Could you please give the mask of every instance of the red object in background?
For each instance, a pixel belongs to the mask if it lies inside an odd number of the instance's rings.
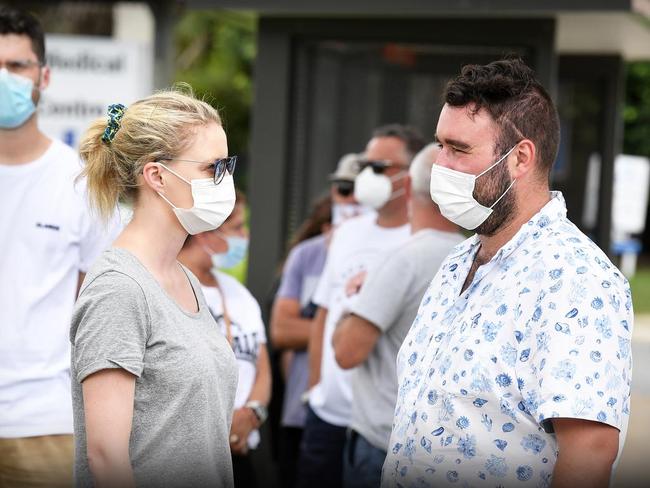
[[[417,53],[412,49],[399,44],[388,43],[384,45],[382,54],[385,61],[407,67],[411,67],[415,66],[417,59]]]

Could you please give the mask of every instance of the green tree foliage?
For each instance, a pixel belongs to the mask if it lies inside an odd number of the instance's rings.
[[[636,62],[628,64],[626,82],[626,100],[624,112],[625,131],[623,153],[650,157],[650,62]]]
[[[250,112],[252,100],[252,69],[256,51],[256,18],[252,13],[241,12],[209,10],[207,11],[188,11],[180,18],[175,30],[176,53],[175,80],[189,83],[197,95],[202,97],[220,111],[228,136],[230,153],[244,155],[248,149]]]

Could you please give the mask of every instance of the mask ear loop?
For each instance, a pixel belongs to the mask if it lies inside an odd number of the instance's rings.
[[[510,155],[517,145],[519,143],[517,143],[498,160],[489,167],[482,172],[478,174],[475,178],[479,178],[480,177],[489,171],[504,160],[506,158]]]
[[[158,162],[159,165],[163,167],[171,173],[186,183],[191,186],[191,182],[174,171],[172,170],[164,164],[160,162]]]
[[[406,189],[405,188],[401,188],[391,193],[391,196],[388,201],[391,201],[397,198],[398,198],[406,193]],[[404,170],[399,172],[388,179],[392,182],[397,181],[402,178],[409,174],[407,170]]]
[[[508,187],[505,192],[503,192],[501,196],[488,208],[493,209],[498,203],[510,190],[514,185],[517,180],[515,178]],[[477,176],[477,178],[498,164],[506,158],[514,149],[517,145],[516,143],[506,154],[489,168]]]
[[[497,204],[510,190],[514,185],[517,180],[515,178],[503,194],[488,208],[493,209]]]
[[[172,170],[164,164],[160,162],[156,163],[158,164],[177,177],[191,186],[191,183],[189,182],[183,177]],[[177,209],[179,207],[177,207],[167,198],[161,193],[157,192],[159,196],[165,200],[173,209]]]

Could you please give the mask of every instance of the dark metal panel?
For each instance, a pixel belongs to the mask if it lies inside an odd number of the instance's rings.
[[[605,95],[605,105],[603,125],[604,132],[603,153],[601,168],[599,196],[598,243],[607,254],[611,254],[612,206],[614,171],[614,164],[616,156],[622,152],[623,142],[623,108],[625,88],[625,64],[621,56],[612,56],[601,60],[607,72]]]
[[[154,57],[154,86],[159,89],[168,87],[173,80],[174,60],[175,51],[173,41],[173,32],[176,20],[174,13],[175,7],[174,2],[170,0],[148,1],[148,3],[155,18]]]
[[[266,29],[262,19],[258,37],[258,54],[255,67],[255,75],[256,79],[253,106],[250,178],[248,197],[252,209],[250,227],[251,232],[249,265],[248,270],[248,286],[264,307],[263,301],[270,291],[276,271],[278,259],[284,254],[285,205],[287,173],[287,141],[290,115],[287,101],[291,83],[290,74],[290,41],[288,33]]]
[[[624,97],[624,61],[621,56],[611,55],[592,56],[576,55],[560,56],[560,80],[573,81],[582,84],[583,92],[590,91],[597,99],[588,101],[597,120],[593,122],[597,129],[596,135],[590,138],[585,149],[598,152],[601,162],[596,227],[591,234],[595,241],[607,254],[611,254],[612,195],[615,157],[622,151],[623,123],[622,108]],[[581,202],[584,196],[587,170],[586,161],[587,154],[583,151],[578,153],[581,160],[571,160],[566,182],[557,184],[566,194],[569,213],[577,225],[582,226],[581,217],[583,210]],[[580,137],[575,130],[569,137],[574,138]],[[585,130],[584,120],[579,129]],[[562,144],[570,144],[575,141],[568,140]],[[563,107],[567,109],[575,111],[575,107]],[[576,151],[568,151],[575,155]]]
[[[250,191],[251,211],[251,247],[248,286],[261,303],[267,299],[290,233],[305,214],[310,200],[327,186],[327,176],[343,152],[362,150],[373,127],[379,122],[405,122],[410,120],[410,114],[366,110],[384,92],[385,79],[377,78],[367,58],[354,56],[354,44],[408,43],[433,46],[434,53],[430,63],[423,67],[422,74],[425,80],[434,72],[453,75],[459,72],[463,60],[492,60],[509,51],[516,51],[536,65],[540,79],[548,86],[554,82],[553,67],[555,62],[553,48],[555,21],[549,18],[527,19],[399,19],[319,19],[262,17],[260,21],[251,153],[252,159]],[[323,43],[332,50],[352,48],[353,52],[330,62],[324,50],[316,51]],[[423,127],[430,137],[438,114],[431,108],[431,124]],[[411,90],[410,82],[401,84],[399,69],[391,83],[399,83],[404,92]],[[451,45],[460,56],[451,56],[447,50]],[[441,81],[439,76],[431,87],[439,90]],[[404,99],[399,112],[410,99]],[[352,77],[361,81],[352,84]]]
[[[523,15],[538,12],[546,14],[561,11],[632,11],[632,0],[465,0],[402,0],[398,2],[394,0],[186,0],[187,5],[194,8],[226,8],[258,11],[262,13],[277,14],[347,14],[383,15],[390,14],[406,15],[421,14],[457,13],[464,15],[484,15],[491,16],[504,14]]]

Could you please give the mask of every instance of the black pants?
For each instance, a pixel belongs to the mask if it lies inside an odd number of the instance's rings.
[[[280,429],[279,450],[278,454],[279,484],[280,488],[294,488],[296,480],[296,476],[299,459],[303,429],[298,427],[283,427]]]
[[[346,427],[341,427],[330,424],[321,420],[309,407],[301,444],[296,483],[296,488],[340,488],[343,483],[343,455],[346,439]]]
[[[242,456],[233,454],[232,457],[234,481],[234,486],[237,488],[257,488],[257,480],[255,474],[255,470],[250,455],[246,455]]]

